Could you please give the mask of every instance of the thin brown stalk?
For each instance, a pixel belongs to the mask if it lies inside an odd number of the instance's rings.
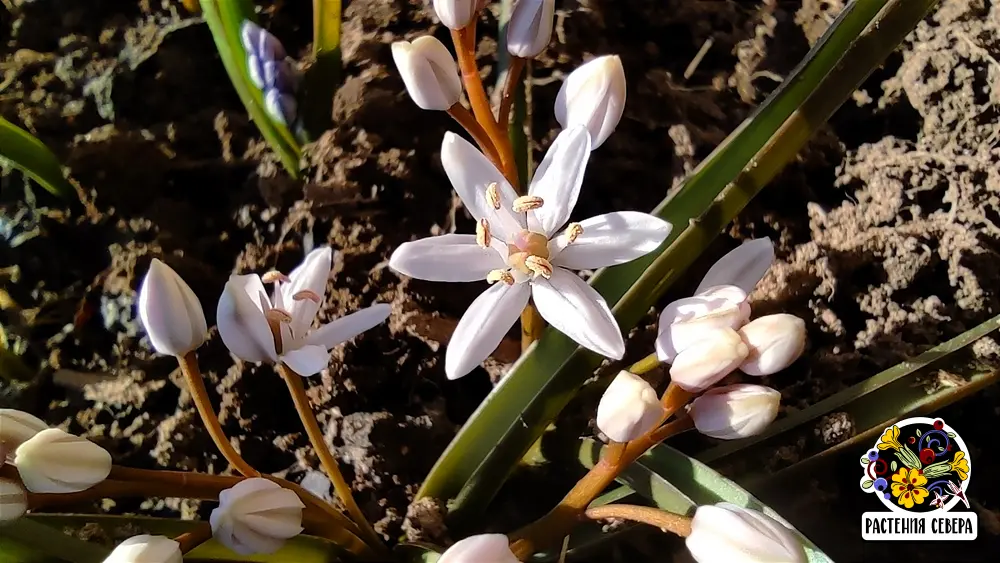
[[[202,522],[193,529],[174,538],[180,545],[181,554],[185,554],[212,538],[212,528],[210,524],[206,522]]]
[[[495,147],[484,129],[476,120],[470,111],[459,103],[457,103],[447,110],[447,113],[469,133],[482,151],[498,170],[502,170],[502,163]]]
[[[520,57],[512,57],[509,64],[499,108],[497,120],[499,127],[503,130],[508,130],[510,111],[515,98],[520,80],[521,74],[525,67],[526,61]]]
[[[691,532],[691,518],[649,507],[643,506],[620,504],[612,504],[588,509],[583,513],[585,517],[592,520],[619,519],[647,524],[675,534],[681,537],[687,537]]]

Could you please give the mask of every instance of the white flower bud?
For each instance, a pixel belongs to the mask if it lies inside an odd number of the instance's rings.
[[[39,432],[48,428],[47,424],[40,419],[28,413],[13,409],[0,409],[0,448],[11,454],[21,445]],[[2,465],[5,456],[0,456],[0,465]]]
[[[183,559],[179,543],[164,536],[138,535],[127,539],[116,547],[103,563],[182,563]]]
[[[4,479],[0,479],[0,523],[11,521],[16,519],[23,515],[27,509],[27,498],[25,490],[16,482]]]
[[[704,338],[706,332],[720,328],[730,328],[737,329],[743,325],[749,317],[750,309],[746,301],[746,293],[734,286],[719,286],[699,295],[674,301],[665,308],[659,319],[659,330],[655,345],[658,358],[661,362],[671,363],[678,353]]]
[[[254,554],[270,554],[280,549],[286,540],[302,532],[302,511],[304,505],[295,493],[269,480],[262,478],[248,478],[219,494],[219,506],[211,512],[210,521],[215,539],[236,553],[246,556]]]
[[[438,40],[431,36],[422,36],[412,42],[400,41],[392,44],[392,55],[409,95],[421,109],[445,111],[460,101],[462,93],[462,85],[457,65],[446,47]]]
[[[478,0],[433,0],[433,6],[434,10],[442,24],[451,29],[456,30],[464,28],[470,24],[478,13],[480,8]]]
[[[739,331],[744,341],[749,346],[749,355],[739,367],[745,374],[761,376],[774,374],[788,367],[804,352],[806,341],[806,326],[803,320],[791,314],[775,314],[758,318],[743,326]]]
[[[718,328],[703,333],[702,339],[677,354],[670,369],[671,380],[684,390],[695,393],[705,390],[739,367],[749,353],[749,349],[736,331],[731,328]]]
[[[438,560],[438,563],[520,563],[510,549],[507,536],[500,534],[481,534],[468,537],[456,543],[446,550]]]
[[[747,384],[734,384],[710,389],[694,400],[689,408],[689,413],[698,431],[713,438],[728,440],[744,438],[761,433],[777,416],[782,395],[776,390],[763,386]]]
[[[721,503],[714,506],[699,506],[693,518],[691,534],[686,538],[686,546],[697,563],[805,563],[807,559],[803,546],[788,526],[759,512],[742,508],[728,503]]]
[[[83,491],[105,480],[110,472],[112,464],[112,458],[108,452],[96,444],[87,440],[67,433],[59,429],[51,428],[41,431],[18,447],[13,462],[27,490],[34,493],[69,493]]]
[[[507,49],[512,56],[531,59],[537,56],[549,45],[553,28],[555,0],[518,0],[513,9],[507,28]]]
[[[711,267],[695,291],[696,295],[713,286],[726,285],[733,285],[742,289],[748,294],[752,292],[754,288],[767,272],[774,260],[774,252],[773,245],[768,238],[761,238],[745,242],[740,246],[726,254]]]
[[[562,85],[557,95],[554,112],[557,120],[564,129],[579,125],[586,126],[591,135],[592,139],[591,151],[600,146],[616,128],[623,113],[626,96],[626,86],[624,70],[619,57],[609,55],[596,58],[582,65],[568,75]]]
[[[596,420],[598,428],[610,439],[617,442],[626,442],[645,434],[659,423],[665,411],[655,391],[649,383],[639,376],[627,371],[620,371],[605,391],[598,405]]]
[[[199,347],[205,342],[208,332],[207,324],[202,307],[193,291],[175,271],[158,259],[153,258],[139,291],[139,316],[155,350],[164,355],[182,356]]]

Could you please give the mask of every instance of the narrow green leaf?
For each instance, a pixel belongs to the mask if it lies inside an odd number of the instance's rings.
[[[311,138],[316,138],[324,131],[332,126],[332,113],[333,99],[341,80],[342,67],[340,42],[341,36],[342,0],[313,0],[313,52],[315,61],[305,74],[304,103],[305,126]]]
[[[397,556],[397,560],[407,563],[435,563],[441,558],[441,552],[436,546],[415,542],[400,543],[393,549],[393,553]]]
[[[67,535],[61,531],[61,524],[48,522],[33,517],[19,519],[3,525],[0,529],[0,560],[4,563],[101,563],[111,551],[100,545],[86,542]]]
[[[57,157],[39,140],[21,128],[0,117],[0,160],[5,160],[24,173],[52,194],[67,199],[75,199],[77,194],[65,177]]]

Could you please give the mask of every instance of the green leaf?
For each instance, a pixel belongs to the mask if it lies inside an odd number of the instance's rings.
[[[897,461],[893,460],[890,464],[890,470],[894,472],[895,472],[898,466],[897,463]]]
[[[294,136],[285,125],[272,119],[265,109],[262,93],[250,79],[246,63],[246,52],[241,43],[240,34],[242,23],[247,20],[256,21],[253,4],[250,0],[200,0],[203,16],[211,31],[221,59],[238,94],[249,114],[268,143],[274,149],[289,174],[297,179],[300,175],[299,162],[301,155],[301,148]]]
[[[396,559],[405,563],[435,563],[440,559],[441,553],[438,547],[416,542],[400,543],[393,548],[393,553],[397,556]]]
[[[341,51],[341,27],[342,5],[341,0],[313,0],[313,52],[315,61],[305,74],[303,110],[305,119],[304,125],[312,138],[316,138],[324,131],[332,126],[332,108],[334,95],[340,83],[342,70]]]
[[[875,482],[869,479],[862,482],[861,487],[866,490],[872,487],[874,483]]]
[[[916,430],[916,437],[918,438],[922,435],[922,431],[918,430]]]
[[[677,194],[661,203],[653,212],[675,225],[675,230],[659,250],[637,261],[598,272],[590,282],[612,304],[621,329],[627,332],[720,231],[798,151],[809,137],[882,61],[935,2],[931,0],[907,0],[904,10],[899,0],[857,0],[849,4],[800,65],[767,100],[696,169]],[[565,336],[550,328],[483,402],[436,463],[417,496],[455,500],[449,505],[456,522],[468,521],[462,513],[482,511],[524,453],[575,394],[599,360],[593,355],[584,352]],[[869,35],[862,35],[887,3],[893,7]],[[900,12],[910,18],[900,21]]]
[[[0,117],[0,161],[6,160],[52,194],[67,199],[77,199],[77,194],[65,177],[57,157],[39,140],[21,128]]]
[[[0,560],[4,563],[102,563],[111,550],[100,545],[86,542],[63,533],[60,528],[49,525],[42,519],[33,516],[23,518],[4,524],[0,530]]]

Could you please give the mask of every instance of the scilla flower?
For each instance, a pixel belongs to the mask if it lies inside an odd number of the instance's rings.
[[[698,507],[693,518],[691,534],[686,538],[686,546],[697,563],[805,563],[807,559],[803,547],[791,529],[783,523],[762,513],[727,503],[722,503],[712,506],[708,505]]]
[[[302,264],[286,276],[276,272],[270,272],[262,277],[255,274],[231,276],[218,303],[217,321],[221,338],[232,353],[245,361],[283,363],[300,375],[307,376],[317,373],[328,365],[330,349],[381,323],[390,315],[390,305],[378,304],[323,325],[313,331],[312,326],[321,304],[331,269],[332,251],[328,246],[309,252]],[[274,283],[275,289],[269,298],[263,283]]]
[[[210,513],[210,522],[215,539],[238,554],[246,556],[258,553],[269,554],[279,550],[287,539],[294,537],[302,531],[302,511],[304,505],[294,492],[264,478],[251,478],[241,481],[231,488],[221,492],[219,496],[219,506]]]
[[[561,234],[577,201],[591,147],[590,136],[584,127],[574,127],[560,133],[536,171],[527,195],[518,197],[502,175],[477,149],[456,134],[445,134],[441,154],[442,163],[452,185],[478,223],[476,235],[446,234],[403,244],[390,257],[390,267],[405,275],[431,281],[464,282],[486,280],[494,284],[472,303],[454,331],[446,354],[445,369],[448,379],[460,378],[478,365],[496,348],[532,296],[542,318],[585,348],[618,360],[624,355],[624,341],[619,328],[604,299],[571,270],[592,269],[627,262],[653,251],[669,234],[670,224],[654,216],[636,212],[615,212],[569,224]]]
[[[137,535],[127,539],[117,546],[111,554],[102,563],[182,563],[183,559],[180,548],[180,544],[176,541],[163,536],[143,535]]]
[[[446,550],[441,556],[437,563],[515,563],[519,561],[510,550],[507,536],[500,534],[481,534],[468,537],[456,543]]]

